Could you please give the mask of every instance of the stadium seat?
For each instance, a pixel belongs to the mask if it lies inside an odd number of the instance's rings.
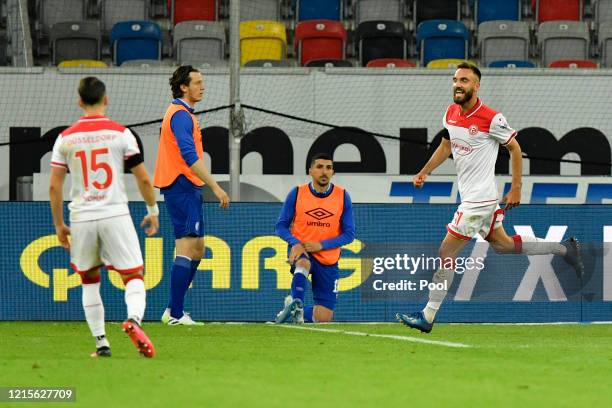
[[[244,66],[247,67],[261,67],[265,68],[276,67],[291,67],[291,64],[286,60],[252,60],[247,62]]]
[[[84,21],[86,16],[86,0],[46,0],[38,2],[38,16],[43,34],[48,35],[51,27],[56,23],[70,21]]]
[[[196,20],[201,21],[214,21],[218,20],[218,4],[217,0],[168,0],[168,7],[170,11],[171,19],[174,25],[186,21]]]
[[[353,67],[353,63],[351,61],[347,60],[325,59],[311,60],[306,63],[305,67],[326,67],[324,68],[331,67]]]
[[[407,35],[404,24],[399,22],[385,21],[369,21],[360,24],[357,29],[355,35],[355,43],[358,53],[361,66],[366,66],[370,60],[384,58],[394,58],[405,59],[408,55],[408,42]]]
[[[553,21],[540,24],[537,34],[542,66],[547,67],[554,61],[571,59],[576,60],[585,60],[589,58],[589,41],[590,41],[588,25],[584,22],[576,21]]]
[[[458,20],[460,17],[460,12],[461,4],[460,0],[414,0],[413,5],[413,14],[414,26],[417,27],[421,22],[429,20]]]
[[[8,40],[5,34],[0,34],[0,66],[6,66],[8,62],[7,48],[8,44]]]
[[[280,20],[280,9],[281,5],[279,0],[248,0],[250,1],[241,2],[240,7],[240,20],[242,21],[263,20],[276,21]]]
[[[597,68],[597,63],[590,60],[558,60],[560,61],[555,61],[550,64],[548,68],[585,68],[590,69]]]
[[[77,60],[81,59],[88,60],[99,60],[101,57],[101,35],[99,26],[97,22],[92,22],[81,21],[77,22],[68,22],[56,23],[51,27],[50,36],[50,41],[52,49],[52,56],[53,64],[56,65],[66,60]]]
[[[369,68],[413,68],[417,65],[412,61],[404,59],[388,58],[382,58],[369,61],[366,67]]]
[[[293,0],[297,22],[311,20],[321,19],[338,21],[342,20],[343,4],[343,0]]]
[[[109,66],[105,62],[98,60],[66,60],[58,64],[58,68],[106,68]]]
[[[595,2],[593,5],[596,23],[599,24],[612,21],[612,0],[594,0]]]
[[[550,21],[569,20],[577,21],[582,19],[582,0],[532,0],[532,8],[535,14],[537,23],[541,23]]]
[[[265,59],[274,60],[284,60],[286,56],[286,32],[284,24],[273,21],[258,20],[254,21],[240,22],[241,65],[245,65],[248,61]]]
[[[116,23],[126,21],[141,21],[148,20],[149,0],[103,0],[101,3],[101,14],[102,28],[104,32],[107,32],[113,28]]]
[[[530,33],[528,23],[520,21],[502,21],[489,21],[481,23],[478,28],[478,47],[480,54],[480,58],[482,66],[488,66],[491,62],[499,60],[527,60],[529,57]]]
[[[490,68],[534,68],[537,66],[533,62],[526,60],[501,60],[492,62],[487,66]]]
[[[474,13],[477,26],[484,22],[498,20],[507,20],[516,21],[520,20],[521,12],[521,0],[476,0],[474,4]]]
[[[599,31],[598,38],[601,61],[601,66],[607,68],[612,68],[612,21],[608,22],[604,22],[599,25]]]
[[[427,63],[426,68],[433,69],[453,69],[457,67],[457,65],[465,61],[464,59],[454,59],[450,58],[452,59],[440,59],[432,60]]]
[[[203,62],[213,60],[221,60],[225,58],[226,36],[224,24],[220,22],[208,21],[184,21],[176,25],[174,29],[173,41],[174,55],[178,63],[182,64],[187,61],[192,62]]]
[[[155,23],[147,21],[128,21],[115,24],[112,29],[110,39],[113,52],[113,59],[116,65],[122,65],[122,63],[129,60],[144,59],[150,59],[157,60],[161,58],[161,43],[162,35],[160,27]]]
[[[170,67],[174,66],[174,62],[171,60],[164,60],[142,59],[136,59],[134,60],[129,60],[122,63],[121,66],[122,68],[126,67],[131,68],[151,68],[166,67]]]
[[[390,21],[403,22],[405,13],[403,0],[355,0],[355,22],[358,25],[366,21]]]
[[[468,51],[469,31],[462,22],[450,20],[433,20],[422,22],[417,28],[417,46],[419,46],[421,66],[426,66],[431,60],[440,59],[466,59]]]
[[[303,66],[309,61],[313,59],[334,59],[343,60],[345,57],[345,50],[347,35],[345,28],[341,22],[330,20],[309,20],[298,23],[295,29],[295,47],[296,55],[300,65]]]

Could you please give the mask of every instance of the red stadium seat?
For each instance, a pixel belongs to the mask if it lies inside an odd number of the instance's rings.
[[[380,58],[382,59],[377,59],[369,61],[366,66],[368,68],[413,68],[417,65],[412,61],[403,59],[389,58]]]
[[[552,62],[549,66],[549,68],[598,68],[597,63],[589,60],[560,60]]]
[[[218,16],[217,11],[217,0],[168,0],[168,7],[172,15],[173,26],[183,21],[196,20],[216,21]],[[174,2],[174,10],[171,9]]]
[[[581,20],[582,12],[582,0],[532,0],[532,8],[537,18],[537,22],[540,23],[548,21],[567,20],[572,20],[577,21]]]
[[[345,58],[345,47],[347,39],[347,33],[342,23],[337,21],[329,20],[309,20],[298,23],[295,30],[295,51],[301,66],[304,66],[308,61],[317,59],[332,59],[341,60]]]

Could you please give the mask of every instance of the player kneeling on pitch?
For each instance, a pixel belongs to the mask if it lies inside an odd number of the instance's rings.
[[[342,247],[352,242],[355,235],[355,230],[351,199],[347,191],[331,182],[334,171],[332,157],[326,154],[317,154],[311,159],[309,171],[312,181],[293,188],[286,198],[276,225],[276,233],[288,243],[288,258],[293,276],[290,295],[286,297],[284,307],[275,318],[276,323],[292,322],[300,324],[305,322],[331,322],[337,299],[339,272],[338,263]],[[309,273],[312,275],[312,290],[315,305],[304,307],[305,290]]]
[[[541,238],[523,235],[508,236],[503,227],[504,210],[509,210],[519,205],[521,196],[522,152],[515,138],[517,132],[510,127],[502,114],[483,104],[477,95],[480,87],[481,72],[473,63],[464,62],[459,64],[453,78],[453,104],[448,107],[443,119],[443,125],[446,131],[439,146],[420,172],[412,179],[416,188],[423,186],[428,175],[452,154],[457,171],[459,192],[462,200],[452,220],[447,226],[447,233],[439,249],[439,259],[455,259],[468,242],[479,233],[497,253],[522,253],[528,255],[560,255],[576,272],[578,279],[582,277],[584,268],[581,259],[578,242],[574,236],[560,243],[548,242]],[[435,317],[453,281],[454,271],[451,267],[438,269],[433,276],[432,283],[445,283],[436,287],[446,288],[430,290],[428,303],[423,310],[409,315],[396,314],[397,321],[428,334],[432,329]],[[512,184],[510,190],[503,200],[506,207],[502,210],[498,204],[498,193],[495,181],[495,166],[500,144],[509,150],[512,172]]]
[[[141,327],[146,305],[146,293],[143,278],[143,260],[136,231],[129,212],[127,196],[123,180],[124,167],[129,168],[135,177],[141,194],[146,202],[148,214],[144,218],[141,224],[148,236],[155,234],[159,228],[158,209],[153,188],[135,137],[130,130],[104,116],[108,101],[104,83],[95,77],[86,77],[80,81],[78,92],[80,97],[79,104],[85,114],[74,124],[62,132],[55,142],[51,159],[50,200],[56,233],[62,246],[70,251],[71,265],[82,278],[82,302],[87,322],[98,347],[91,357],[111,357],[111,349],[105,333],[104,308],[100,293],[100,269],[103,265],[120,273],[125,286],[125,302],[127,306],[127,318],[123,323],[123,329],[143,356],[152,358],[155,354],[154,346]],[[63,217],[63,185],[68,169],[71,174],[70,228],[65,225]],[[72,240],[68,241],[68,235],[72,235]]]

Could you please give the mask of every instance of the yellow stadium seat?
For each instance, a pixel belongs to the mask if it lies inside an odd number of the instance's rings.
[[[106,68],[109,66],[105,62],[97,60],[65,60],[58,65],[58,68]]]
[[[244,66],[248,61],[255,60],[284,60],[286,57],[286,43],[287,43],[285,26],[281,23],[273,21],[259,20],[241,22],[240,29],[241,65]]]
[[[460,63],[466,61],[462,59],[436,59],[438,60],[433,60],[428,63],[426,67],[426,68],[439,69],[454,69]]]

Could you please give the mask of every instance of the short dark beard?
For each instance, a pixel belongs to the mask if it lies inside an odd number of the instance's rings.
[[[453,91],[453,98],[454,102],[458,104],[463,105],[469,102],[472,98],[473,94],[473,90],[464,90],[464,94],[462,96],[463,100],[461,101],[456,100],[457,96]]]

